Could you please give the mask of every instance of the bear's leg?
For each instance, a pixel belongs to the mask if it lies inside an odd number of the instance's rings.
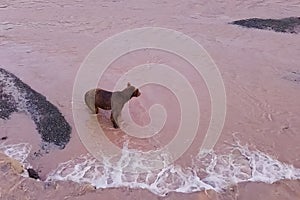
[[[113,127],[117,129],[118,127],[119,129],[119,125],[117,123],[117,119],[119,115],[119,113],[113,110],[111,113],[111,117],[110,117],[112,124],[113,122]]]
[[[95,106],[95,114],[98,114],[99,110],[97,106]]]
[[[113,114],[111,112],[111,117],[110,117],[112,124],[113,122],[113,127],[117,129],[118,128],[119,128],[118,124],[116,122],[113,117]]]

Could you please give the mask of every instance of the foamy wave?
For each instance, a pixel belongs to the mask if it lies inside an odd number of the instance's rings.
[[[199,162],[206,162],[206,167],[204,171],[207,174],[203,181],[208,184],[212,186],[215,190],[219,191],[223,189],[227,188],[232,185],[243,182],[256,182],[273,183],[280,180],[285,179],[300,179],[300,169],[293,168],[294,166],[286,164],[274,159],[260,151],[252,151],[246,146],[242,146],[238,144],[231,149],[229,154],[218,155],[212,152],[204,157],[203,156],[199,156],[196,163]]]
[[[111,168],[110,164],[106,164],[95,159],[95,158],[88,154],[61,164],[59,166],[54,172],[49,175],[46,181],[59,180],[68,180],[80,183],[89,183],[98,188],[108,188],[121,187],[140,188],[147,189],[154,193],[162,196],[172,191],[183,192],[190,192],[199,191],[205,189],[213,189],[211,186],[203,182],[191,171],[184,171],[180,167],[171,165],[158,172],[152,172],[141,174],[131,173],[124,173],[120,170],[116,168]]]
[[[283,179],[300,179],[300,169],[295,169],[293,166],[282,163],[259,151],[250,151],[248,147],[237,145],[231,149],[228,154],[221,155],[211,152],[205,155],[200,155],[194,159],[194,166],[188,169],[184,169],[177,165],[171,165],[164,168],[159,171],[141,174],[131,173],[122,169],[132,162],[125,153],[120,158],[122,165],[118,166],[112,168],[109,159],[105,158],[101,161],[99,161],[90,155],[84,155],[72,160],[66,162],[59,165],[59,167],[48,176],[47,181],[58,180],[68,180],[80,183],[89,183],[98,188],[128,187],[133,188],[141,188],[146,189],[158,195],[163,196],[170,192],[177,192],[188,193],[205,190],[212,189],[216,191],[221,191],[234,184],[247,181],[271,183]]]
[[[12,144],[0,143],[0,151],[9,157],[14,159],[18,161],[22,164],[24,169],[32,168],[32,167],[28,161],[27,163],[27,159],[31,151],[32,147],[30,144],[26,143]],[[25,177],[29,177],[27,170],[24,170],[21,176]]]
[[[26,159],[28,156],[30,152],[32,147],[30,144],[26,143],[13,144],[9,144],[1,143],[0,146],[0,151],[4,153],[6,155],[18,161],[23,164],[27,164]]]
[[[57,169],[48,175],[47,181],[59,180],[64,181],[68,180],[80,183],[89,183],[97,188],[113,188],[120,187],[139,188],[146,189],[160,196],[164,196],[170,192],[176,192],[189,193],[211,189],[219,192],[235,184],[248,181],[257,182],[272,183],[284,179],[300,179],[300,169],[295,168],[291,165],[283,163],[259,151],[251,151],[248,147],[237,144],[231,148],[227,154],[218,155],[214,151],[203,155],[199,154],[193,161],[193,166],[187,169],[185,169],[178,165],[173,165],[167,166],[158,171],[151,171],[142,174],[134,173],[128,173],[128,166],[134,162],[140,165],[145,163],[143,158],[138,159],[140,154],[135,150],[129,150],[124,147],[122,156],[116,166],[112,167],[111,158],[104,158],[100,161],[88,154],[60,164]],[[31,166],[26,160],[31,150],[31,145],[27,143],[13,144],[0,143],[0,151],[22,163],[26,168]],[[28,177],[28,173],[24,172],[23,176]]]

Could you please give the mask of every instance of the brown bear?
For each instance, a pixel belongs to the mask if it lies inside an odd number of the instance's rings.
[[[118,119],[123,108],[125,103],[126,103],[133,97],[137,97],[141,95],[141,94],[138,89],[128,83],[127,88],[121,91],[118,91],[112,92],[97,88],[96,89],[92,89],[85,93],[85,102],[86,104],[92,112],[98,114],[98,109],[100,108],[104,110],[112,110],[110,120],[112,121],[114,128],[119,128]]]

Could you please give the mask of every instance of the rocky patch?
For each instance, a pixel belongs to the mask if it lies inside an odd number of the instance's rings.
[[[42,139],[42,148],[48,148],[52,144],[57,146],[62,149],[63,149],[70,139],[71,127],[60,112],[57,107],[56,107],[46,99],[46,97],[32,89],[32,88],[25,83],[21,81],[18,77],[2,68],[0,68],[0,118],[5,120],[9,119],[10,115],[15,112],[24,112],[29,115],[34,122],[36,126],[36,128]]]
[[[254,18],[239,20],[231,22],[230,24],[238,25],[244,27],[249,28],[253,28],[267,30],[271,30],[276,32],[291,33],[296,34],[300,32],[300,17],[288,17],[290,18],[276,19],[266,19]]]

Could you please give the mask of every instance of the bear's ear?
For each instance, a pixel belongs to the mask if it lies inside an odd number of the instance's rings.
[[[127,87],[131,86],[130,82],[128,82],[127,85]]]

